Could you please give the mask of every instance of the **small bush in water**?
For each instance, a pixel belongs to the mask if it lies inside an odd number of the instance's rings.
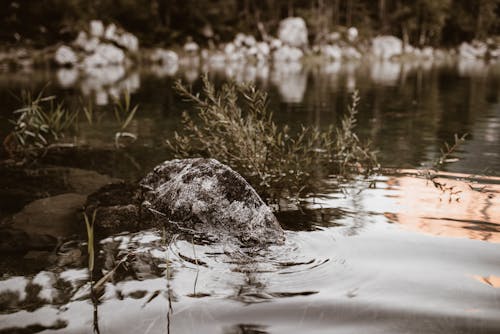
[[[180,82],[176,82],[176,89],[185,99],[193,104],[197,112],[193,115],[183,112],[184,130],[182,134],[176,132],[172,140],[167,141],[167,145],[173,150],[177,157],[202,156],[215,158],[239,171],[262,194],[269,199],[277,199],[283,197],[294,197],[302,195],[314,186],[323,175],[335,174],[341,178],[349,178],[362,172],[369,172],[377,165],[375,153],[368,146],[361,143],[355,132],[357,107],[359,100],[357,93],[353,94],[353,102],[338,128],[331,126],[325,130],[304,126],[294,135],[287,126],[279,127],[273,120],[273,113],[267,109],[267,94],[250,85],[225,84],[218,91],[204,76],[202,94],[193,94]]]

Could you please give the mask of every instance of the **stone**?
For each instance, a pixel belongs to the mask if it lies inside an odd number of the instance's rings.
[[[470,43],[464,42],[460,45],[458,50],[459,52],[459,56],[462,58],[474,60],[473,59],[484,59],[488,51],[488,48],[486,44],[482,42],[478,41],[472,41],[471,45]]]
[[[278,38],[285,44],[290,46],[299,48],[303,48],[307,47],[308,43],[308,32],[305,20],[299,17],[290,17],[281,21],[279,27],[278,34]]]
[[[179,59],[178,55],[174,51],[157,48],[152,53],[150,57],[151,62],[159,63],[166,66],[177,66],[179,61]]]
[[[336,45],[325,45],[320,47],[321,54],[325,57],[330,60],[340,60],[342,57],[342,52],[341,48]]]
[[[181,233],[200,234],[212,240],[224,241],[233,240],[245,245],[280,243],[284,242],[284,232],[270,209],[262,200],[251,186],[237,173],[229,167],[213,159],[196,158],[167,161],[159,165],[136,185],[124,183],[109,185],[88,197],[86,211],[89,216],[96,210],[96,229],[105,231],[134,230],[155,226],[162,226]]]
[[[286,45],[276,50],[273,54],[273,58],[275,62],[299,62],[303,56],[303,53],[301,49],[294,47],[290,47]]]
[[[57,50],[54,58],[57,64],[61,66],[71,65],[71,66],[77,63],[78,59],[77,55],[76,54],[71,47],[65,45],[61,45]]]
[[[116,40],[117,44],[130,52],[137,52],[139,49],[139,43],[138,38],[134,35],[130,33],[126,32],[125,32]]]
[[[111,44],[99,44],[92,55],[86,57],[83,62],[84,67],[89,68],[103,67],[111,65],[119,65],[125,63],[125,55],[123,51],[119,48]]]
[[[142,206],[161,219],[165,218],[188,229],[206,234],[220,240],[229,237],[236,238],[244,244],[282,243],[284,239],[284,233],[271,210],[242,176],[230,168],[214,159],[195,158],[167,161],[157,167],[140,182],[140,187],[144,189]]]
[[[199,47],[198,44],[192,41],[190,41],[186,43],[183,48],[184,48],[184,51],[190,54],[194,54],[198,52],[199,51]]]
[[[351,60],[358,60],[362,58],[362,54],[354,47],[350,46],[343,48],[342,56],[346,59]]]
[[[74,193],[67,193],[37,200],[27,205],[18,213],[13,216],[11,220],[12,227],[23,231],[31,235],[48,235],[56,237],[68,237],[75,233],[80,232],[77,214],[82,208],[86,201],[86,196]]]
[[[91,21],[90,22],[90,34],[95,37],[97,37],[99,38],[103,36],[104,32],[104,26],[102,21],[98,20],[93,20]]]
[[[357,41],[356,40],[359,34],[357,28],[353,27],[350,27],[347,31],[347,40],[351,42]]]
[[[104,38],[110,41],[115,41],[118,39],[117,36],[117,27],[115,24],[111,23],[106,28],[104,34]]]
[[[375,57],[379,59],[386,60],[390,59],[396,56],[400,56],[403,52],[403,44],[402,40],[394,36],[378,36],[372,40],[372,52]]]

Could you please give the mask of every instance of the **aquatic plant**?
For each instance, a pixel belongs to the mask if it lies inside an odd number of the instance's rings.
[[[13,112],[18,117],[9,121],[15,126],[11,133],[4,139],[3,144],[6,151],[12,156],[19,155],[26,156],[35,154],[52,143],[60,141],[66,131],[70,129],[74,124],[76,120],[78,111],[70,111],[65,107],[63,102],[57,102],[55,96],[44,96],[43,90],[34,96],[30,91],[23,91],[20,100],[23,106]]]
[[[251,85],[238,85],[230,82],[218,89],[204,76],[202,94],[193,94],[179,80],[175,86],[177,92],[195,107],[197,112],[193,116],[187,112],[183,113],[184,130],[182,134],[175,132],[173,139],[167,141],[167,145],[179,157],[205,156],[215,158],[240,172],[267,200],[275,200],[283,197],[294,198],[302,195],[321,179],[320,174],[334,175],[339,179],[370,172],[377,165],[375,152],[361,142],[355,132],[357,110],[359,98],[357,93],[353,95],[353,101],[339,127],[330,126],[325,131],[316,127],[302,126],[298,132],[293,133],[288,126],[280,127],[273,121],[273,113],[269,111],[267,94]]]
[[[113,109],[116,121],[119,125],[119,131],[115,133],[115,145],[118,149],[121,146],[120,141],[121,139],[126,137],[132,139],[133,142],[138,138],[135,134],[125,131],[130,124],[134,117],[138,109],[138,105],[131,107],[131,98],[130,94],[127,90],[122,96],[113,99]]]
[[[87,234],[87,247],[89,259],[88,268],[90,273],[90,277],[92,277],[92,273],[94,268],[94,260],[95,256],[94,247],[94,224],[96,216],[97,210],[94,210],[92,214],[92,218],[90,220],[86,212],[83,213]]]

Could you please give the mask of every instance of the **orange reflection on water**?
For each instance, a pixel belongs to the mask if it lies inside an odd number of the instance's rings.
[[[495,288],[500,288],[500,278],[499,276],[491,275],[487,277],[480,276],[478,275],[474,275],[473,278],[480,282],[491,286]]]
[[[492,177],[485,177],[473,183],[456,179],[465,175],[447,173],[434,180],[450,190],[445,191],[435,186],[433,182],[420,177],[409,175],[393,176],[387,182],[390,190],[395,190],[396,195],[392,195],[399,207],[399,212],[385,214],[388,219],[400,224],[405,228],[431,235],[450,237],[461,237],[492,242],[500,242],[500,178]]]

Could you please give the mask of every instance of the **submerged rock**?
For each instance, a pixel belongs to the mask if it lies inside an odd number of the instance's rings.
[[[216,160],[199,158],[167,161],[157,167],[140,181],[139,185],[119,184],[104,187],[98,192],[90,196],[87,203],[87,213],[91,214],[96,209],[96,227],[106,229],[135,229],[153,226],[166,226],[175,231],[200,234],[212,239],[220,240],[235,239],[246,245],[274,243],[282,243],[284,239],[284,232],[270,209],[262,200],[251,186],[236,172]]]

